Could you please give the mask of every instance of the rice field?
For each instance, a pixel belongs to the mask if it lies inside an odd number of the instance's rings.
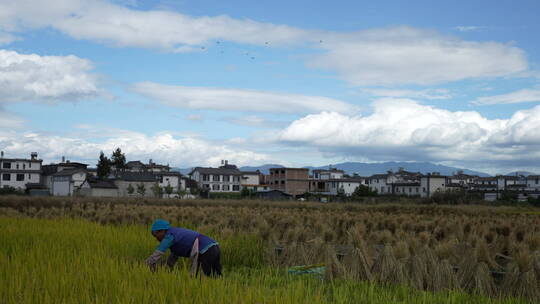
[[[539,298],[540,258],[540,218],[532,209],[474,206],[451,207],[410,205],[373,205],[282,203],[247,201],[176,201],[154,200],[141,201],[6,197],[0,197],[0,298],[3,303],[142,303],[390,303],[537,303]],[[187,263],[182,263],[172,272],[164,269],[151,274],[143,262],[158,244],[147,231],[152,220],[160,217],[170,220],[173,224],[198,230],[219,240],[222,248],[224,275],[222,279],[189,279]],[[291,275],[286,272],[291,265],[325,265],[325,277]]]

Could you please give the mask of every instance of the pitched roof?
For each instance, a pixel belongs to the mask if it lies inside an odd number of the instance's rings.
[[[91,188],[100,188],[113,189],[117,189],[117,186],[112,181],[108,180],[107,180],[87,179],[86,181]]]
[[[197,171],[202,174],[223,175],[239,175],[243,174],[237,169],[216,168],[215,168],[195,167],[190,174],[192,176],[193,172]]]
[[[70,176],[77,173],[85,173],[85,170],[81,169],[66,169],[62,170],[51,175],[54,176]]]
[[[133,181],[145,182],[156,181],[156,178],[154,174],[147,172],[136,172],[124,171],[122,172],[116,172],[114,179],[116,180]]]

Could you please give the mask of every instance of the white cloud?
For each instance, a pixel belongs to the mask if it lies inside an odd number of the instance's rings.
[[[392,27],[362,31],[355,33],[337,35],[320,46],[328,52],[313,57],[308,63],[311,67],[322,68],[337,71],[345,80],[354,85],[386,85],[415,84],[426,85],[473,78],[480,78],[497,77],[516,74],[527,70],[527,62],[525,54],[522,50],[514,46],[493,42],[481,42],[467,41],[449,36],[445,36],[433,31],[409,27]]]
[[[251,90],[232,89],[203,87],[193,87],[165,85],[149,82],[137,83],[132,88],[133,91],[148,98],[156,100],[166,105],[176,107],[194,109],[200,109],[224,111],[263,112],[280,113],[311,113],[325,111],[333,111],[347,113],[356,112],[358,108],[353,105],[334,99],[320,96],[311,96]]]
[[[480,97],[473,101],[472,104],[481,105],[506,104],[509,104],[531,102],[536,102],[540,101],[540,90],[536,89],[524,89],[506,94],[491,96]]]
[[[57,161],[64,155],[72,160],[85,161],[94,166],[101,150],[108,154],[112,152],[116,147],[120,147],[129,159],[135,159],[146,160],[151,158],[157,162],[168,163],[173,166],[183,167],[198,166],[217,166],[223,158],[237,165],[243,165],[266,162],[269,158],[267,155],[233,147],[196,138],[176,137],[166,132],[160,133],[150,136],[135,132],[127,131],[110,131],[107,138],[101,140],[91,139],[84,139],[77,137],[51,135],[32,132],[24,132],[6,131],[0,133],[0,148],[8,154],[14,156],[21,156],[26,155],[31,151],[37,151],[46,162]]]
[[[453,29],[459,30],[457,31],[464,32],[479,31],[486,28],[486,26],[457,26]]]
[[[76,101],[82,98],[99,95],[95,77],[88,72],[93,68],[91,62],[72,55],[68,56],[41,56],[34,54],[21,54],[14,51],[0,50],[0,103],[5,102],[32,101],[56,101],[61,100]]]
[[[52,27],[65,33],[77,39],[84,39],[101,42],[120,47],[132,47],[159,48],[169,50],[185,50],[185,45],[190,46],[204,44],[211,40],[226,40],[241,43],[264,45],[268,41],[272,41],[273,46],[294,43],[305,35],[306,31],[284,25],[278,25],[258,22],[247,19],[235,19],[227,16],[203,17],[194,17],[183,14],[162,10],[141,11],[101,0],[88,1],[70,0],[61,0],[41,1],[19,0],[15,2],[2,1],[1,6],[5,12],[0,15],[0,25],[8,26],[13,30],[28,28]]]
[[[383,97],[404,98],[402,97],[411,98],[427,99],[432,100],[447,99],[452,98],[448,90],[444,89],[434,89],[416,90],[394,89],[368,88],[365,89],[361,91],[372,95],[374,96]]]
[[[294,122],[280,133],[278,137],[281,141],[318,147],[321,151],[350,156],[367,157],[374,161],[379,160],[417,160],[475,162],[515,163],[537,161],[540,156],[540,133],[535,130],[540,130],[540,106],[527,110],[517,112],[508,120],[490,120],[475,112],[454,112],[420,104],[414,101],[405,99],[382,99],[373,103],[373,113],[366,116],[350,116],[331,112],[309,115]]]
[[[226,16],[209,16],[195,17],[170,11],[160,10],[143,11],[122,6],[102,0],[89,1],[75,0],[59,0],[41,1],[20,0],[0,2],[0,27],[8,34],[30,29],[51,27],[77,39],[84,39],[121,47],[138,47],[158,49],[174,52],[187,52],[192,51],[215,40],[219,40],[270,47],[295,45],[323,50],[321,54],[312,56],[307,61],[309,66],[334,71],[351,84],[356,85],[432,84],[474,78],[509,76],[527,70],[527,62],[524,52],[517,47],[496,42],[483,42],[467,41],[433,31],[404,26],[372,29],[355,32],[334,32],[303,29],[285,25],[259,22],[247,19],[237,19]],[[473,27],[462,27],[466,30]]]
[[[277,121],[269,120],[265,118],[259,116],[253,115],[245,115],[247,116],[233,117],[228,117],[223,120],[234,124],[251,127],[266,128],[275,128],[287,126],[285,121]]]

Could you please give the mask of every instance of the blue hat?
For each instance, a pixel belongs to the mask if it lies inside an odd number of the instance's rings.
[[[170,224],[166,220],[160,219],[156,219],[153,224],[151,229],[152,231],[163,230],[167,230],[170,228]]]

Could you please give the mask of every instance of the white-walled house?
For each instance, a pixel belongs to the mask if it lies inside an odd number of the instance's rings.
[[[369,186],[370,190],[375,191],[380,195],[385,194],[392,194],[392,188],[391,184],[393,180],[392,176],[387,174],[375,174],[368,178]]]
[[[329,169],[316,169],[312,171],[313,179],[318,180],[343,179],[344,177],[345,172],[336,168],[331,168]]]
[[[392,184],[393,188],[393,194],[397,195],[410,196],[421,196],[421,182],[406,182],[404,183],[396,183]]]
[[[241,188],[241,181],[242,173],[238,170],[236,166],[227,164],[218,168],[209,168],[197,167],[192,170],[189,175],[192,180],[196,181],[200,189],[204,191],[215,192],[240,192]]]
[[[26,190],[28,184],[38,184],[41,182],[42,166],[42,160],[37,158],[37,153],[33,152],[31,155],[30,159],[14,158],[4,158],[4,152],[1,152],[0,157],[0,187],[4,187],[9,186],[21,190]]]
[[[51,175],[51,182],[50,193],[54,196],[72,196],[78,193],[79,189],[86,179],[87,177],[86,171],[82,169],[65,169]]]
[[[526,179],[526,184],[527,190],[532,191],[540,191],[540,175],[528,175]]]
[[[447,191],[447,177],[442,175],[434,174],[428,174],[421,177],[420,184],[421,190],[421,197],[430,197],[434,194],[438,192],[443,192]]]
[[[357,178],[350,178],[332,179],[328,181],[329,187],[329,193],[333,195],[337,195],[340,188],[346,196],[351,196],[354,192],[359,186],[368,186],[368,179],[363,177],[359,177]]]
[[[154,173],[158,182],[158,185],[163,188],[170,186],[172,187],[172,193],[176,193],[180,190],[185,190],[185,184],[182,188],[181,175],[179,172],[170,171],[168,172],[158,172]]]

